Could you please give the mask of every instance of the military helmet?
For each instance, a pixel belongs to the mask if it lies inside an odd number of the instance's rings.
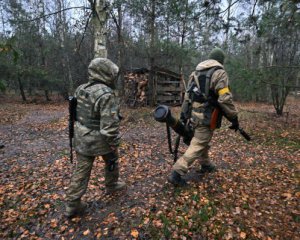
[[[225,54],[223,50],[217,47],[215,48],[211,51],[209,55],[209,59],[212,59],[217,61],[222,64],[224,63],[225,58]]]

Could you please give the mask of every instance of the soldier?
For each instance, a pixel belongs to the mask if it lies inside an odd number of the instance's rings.
[[[223,51],[219,48],[214,48],[209,55],[209,59],[198,64],[195,71],[191,74],[187,89],[193,88],[195,92],[199,92],[199,87],[205,96],[194,94],[191,100],[191,95],[187,91],[185,94],[184,101],[182,107],[182,114],[183,118],[187,114],[189,107],[192,107],[192,112],[191,119],[194,130],[194,135],[188,148],[182,157],[173,165],[171,174],[168,178],[169,182],[176,186],[183,186],[187,184],[185,180],[181,177],[187,173],[189,166],[197,159],[199,159],[201,166],[200,172],[203,173],[216,171],[215,165],[211,162],[208,155],[209,145],[213,135],[213,129],[210,128],[210,121],[212,116],[212,112],[214,108],[212,101],[207,101],[207,99],[215,99],[215,101],[225,114],[232,124],[229,128],[236,130],[239,128],[238,116],[238,112],[232,101],[232,95],[229,88],[228,76],[223,66],[225,55]]]
[[[81,202],[81,198],[86,192],[94,160],[96,156],[101,156],[105,163],[105,184],[107,192],[111,192],[125,188],[125,183],[119,179],[118,153],[119,137],[119,125],[120,121],[119,108],[119,103],[114,91],[119,69],[113,62],[105,58],[94,58],[88,66],[88,83],[79,86],[74,93],[77,100],[75,129],[74,136],[74,145],[77,157],[77,163],[76,168],[72,176],[69,188],[67,191],[66,202],[66,216],[71,217],[77,215],[82,214],[87,205]]]

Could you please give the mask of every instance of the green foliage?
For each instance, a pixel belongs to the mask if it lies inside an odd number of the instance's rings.
[[[14,46],[16,39],[13,37],[8,39],[4,42],[0,42],[0,55],[7,55],[12,57],[12,60],[14,64],[16,64],[19,58],[20,53],[16,49]]]
[[[0,91],[3,92],[7,89],[6,88],[5,84],[3,80],[0,80]]]
[[[278,102],[283,102],[285,93],[282,89],[274,90],[271,86],[275,84],[282,86],[297,85],[296,76],[298,68],[289,68],[294,73],[285,78],[278,79],[277,72],[268,72],[265,68],[274,65],[283,67],[300,65],[299,47],[300,31],[300,16],[297,3],[289,0],[271,1],[258,1],[254,7],[253,2],[246,0],[239,1],[245,5],[245,9],[252,9],[251,14],[241,8],[237,4],[226,9],[222,1],[204,1],[200,3],[196,0],[186,1],[170,0],[164,1],[160,0],[156,1],[145,0],[139,1],[118,0],[113,2],[111,14],[115,18],[108,20],[107,45],[109,56],[115,63],[122,64],[121,69],[129,69],[143,67],[160,66],[185,75],[186,80],[191,72],[200,61],[207,59],[207,55],[215,46],[222,46],[228,56],[225,62],[235,99],[242,101],[272,101],[275,96],[279,96]],[[41,9],[23,0],[17,2],[5,0],[0,6],[4,20],[9,24],[9,30],[0,34],[0,72],[2,81],[7,88],[18,90],[21,82],[25,92],[31,93],[42,90],[52,90],[61,92],[65,95],[72,92],[76,86],[86,81],[88,64],[93,57],[93,33],[89,31],[84,31],[89,12],[82,12],[82,18],[71,20],[68,15],[52,15],[46,18],[39,18],[35,21],[30,20],[41,15]],[[42,10],[49,14],[49,10],[59,8],[58,3],[54,1],[50,7]],[[122,47],[123,60],[120,60],[120,51]],[[29,11],[30,7],[38,12]],[[236,6],[238,11],[232,11]]]
[[[243,61],[244,60],[237,57],[233,57],[226,62],[226,68],[228,72],[230,79],[230,85],[231,89],[234,94],[234,98],[239,101],[266,101],[267,99],[266,91],[265,87],[267,87],[261,83],[261,75],[259,69],[249,69]]]

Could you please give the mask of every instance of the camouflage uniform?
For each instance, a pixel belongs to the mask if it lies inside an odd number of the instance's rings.
[[[118,154],[117,149],[120,140],[118,135],[120,119],[119,110],[119,102],[114,92],[114,82],[117,78],[119,69],[114,63],[107,59],[103,58],[97,58],[92,60],[88,68],[88,73],[89,79],[88,83],[79,86],[74,93],[77,100],[76,115],[76,119],[74,131],[74,145],[77,157],[77,164],[74,172],[72,176],[70,185],[67,191],[66,202],[66,215],[70,217],[78,213],[86,207],[80,201],[87,189],[88,184],[94,160],[96,156],[101,156],[105,163],[105,184],[108,192],[121,189],[125,187],[125,183],[119,180]]]
[[[213,135],[213,131],[210,127],[210,122],[211,114],[207,114],[205,110],[205,103],[201,103],[193,101],[192,104],[192,121],[195,132],[194,131],[194,136],[188,148],[184,154],[173,166],[171,176],[168,177],[169,181],[175,185],[185,185],[186,183],[180,176],[187,174],[188,169],[196,159],[199,159],[202,168],[202,172],[212,171],[216,168],[211,162],[208,155],[209,145]],[[231,94],[228,87],[228,77],[222,64],[224,59],[224,57],[219,60],[218,57],[212,56],[211,59],[205,61],[198,64],[196,68],[196,71],[191,74],[188,86],[189,86],[196,76],[197,71],[203,71],[217,67],[217,69],[212,74],[209,89],[216,94],[218,104],[229,118],[235,123],[238,124],[237,117],[238,112],[233,103]],[[187,111],[188,103],[192,101],[186,92],[182,108],[182,112]]]

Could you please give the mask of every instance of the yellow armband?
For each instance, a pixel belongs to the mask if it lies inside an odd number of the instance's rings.
[[[219,96],[223,95],[230,92],[229,88],[227,87],[224,88],[219,90],[218,93]]]

